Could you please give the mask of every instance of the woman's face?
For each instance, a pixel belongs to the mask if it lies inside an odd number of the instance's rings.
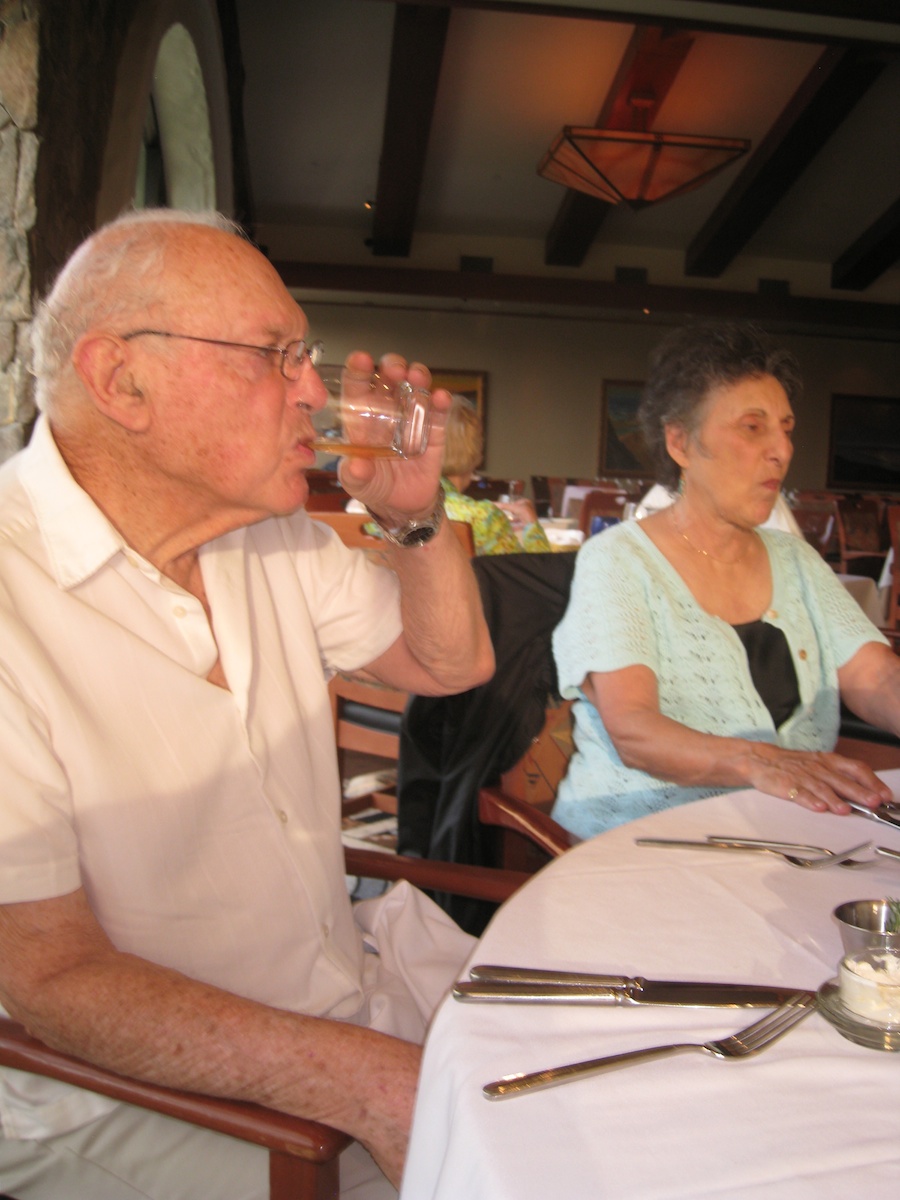
[[[698,427],[689,435],[680,427],[666,427],[668,451],[683,470],[685,497],[733,523],[753,527],[767,520],[776,501],[793,454],[794,415],[784,388],[772,375],[760,375],[710,390],[701,408]]]

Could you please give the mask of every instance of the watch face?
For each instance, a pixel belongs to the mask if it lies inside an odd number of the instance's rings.
[[[403,547],[410,547],[427,543],[433,537],[437,531],[437,527],[433,525],[429,524],[417,528],[410,531],[402,537],[401,542]]]

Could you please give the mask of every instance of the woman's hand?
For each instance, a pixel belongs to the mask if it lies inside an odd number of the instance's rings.
[[[537,515],[532,503],[529,499],[521,498],[516,500],[504,501],[497,501],[497,506],[505,513],[516,530],[521,530],[537,521]]]
[[[590,674],[582,686],[586,697],[595,705],[623,764],[686,787],[719,786],[723,789],[752,787],[774,796],[787,799],[813,811],[846,814],[851,811],[847,799],[875,808],[893,798],[890,790],[865,763],[833,752],[790,750],[768,743],[695,731],[660,712],[656,677],[647,666],[631,666],[614,672]]]
[[[865,763],[833,752],[798,751],[785,749],[767,743],[747,742],[745,756],[748,783],[760,791],[789,800],[809,810],[844,815],[852,811],[845,801],[850,800],[874,809],[894,799],[892,792]]]

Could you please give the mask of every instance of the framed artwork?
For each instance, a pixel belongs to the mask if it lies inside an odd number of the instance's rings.
[[[832,394],[830,433],[826,487],[841,491],[900,491],[900,397],[879,397],[845,394]]]
[[[461,394],[473,404],[480,416],[485,430],[487,426],[487,371],[466,371],[451,369],[433,369],[432,374],[432,387],[443,388],[453,393]]]
[[[639,425],[637,414],[643,387],[642,381],[603,381],[600,417],[600,434],[598,468],[598,476],[631,477],[643,477],[652,475],[652,465]]]

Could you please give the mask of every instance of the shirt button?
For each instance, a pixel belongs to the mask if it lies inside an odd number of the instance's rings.
[[[288,821],[288,816],[285,811],[281,810],[277,810],[277,814],[281,822],[286,824]]]
[[[801,660],[805,661],[808,657],[807,653],[805,649],[802,649],[798,652],[798,656]]]
[[[771,619],[777,619],[779,614],[777,610],[770,609],[766,615]]]
[[[173,608],[173,615],[177,618],[182,618],[188,614],[186,608],[180,605],[178,605]]]
[[[329,923],[322,923],[321,930],[323,939],[328,940],[330,939],[331,931]]]

